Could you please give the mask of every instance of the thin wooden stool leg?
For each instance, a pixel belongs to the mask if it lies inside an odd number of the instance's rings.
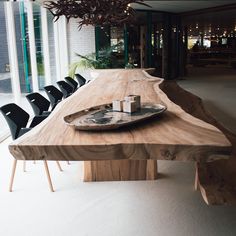
[[[9,192],[12,192],[13,183],[15,175],[16,168],[17,164],[17,160],[14,160],[13,164],[11,177],[10,180]]]
[[[60,161],[56,161],[58,167],[60,171],[63,171],[59,162]]]
[[[23,161],[23,172],[26,172],[26,161]]]
[[[47,161],[44,160],[44,164],[47,177],[49,184],[49,185],[51,192],[55,192],[54,191],[51,179],[48,167]]]
[[[196,168],[195,173],[195,179],[194,188],[196,192],[199,188],[199,183],[198,176],[197,163],[196,164],[195,170]]]

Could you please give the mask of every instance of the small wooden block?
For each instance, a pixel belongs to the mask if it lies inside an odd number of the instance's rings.
[[[123,104],[123,111],[128,113],[132,113],[136,111],[137,110],[136,107],[136,102],[134,101],[124,101]]]
[[[113,111],[121,111],[122,113],[123,109],[123,101],[121,100],[114,100],[112,103],[112,107]]]
[[[135,101],[136,105],[136,109],[140,109],[141,107],[141,99],[140,95],[129,95],[125,97],[125,101]]]

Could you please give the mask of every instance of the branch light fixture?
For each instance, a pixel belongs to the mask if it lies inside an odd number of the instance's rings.
[[[117,26],[132,22],[135,16],[135,10],[131,6],[132,3],[134,3],[148,7],[151,7],[145,3],[144,0],[59,0],[55,1],[44,1],[44,7],[47,8],[53,15],[56,22],[61,16],[65,16],[68,21],[72,18],[79,18],[78,25],[79,29],[81,29],[83,25],[104,26]]]

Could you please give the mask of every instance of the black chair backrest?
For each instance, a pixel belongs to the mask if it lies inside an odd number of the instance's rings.
[[[26,127],[30,116],[29,115],[29,114],[17,105],[13,103],[11,103],[0,107],[0,110],[7,122],[10,129],[11,133],[13,139],[17,139],[19,135],[20,129]]]
[[[66,98],[70,96],[73,92],[73,89],[67,82],[63,81],[57,81],[57,83],[59,87],[63,94],[63,97]]]
[[[38,115],[42,115],[44,111],[48,111],[49,107],[50,107],[50,103],[45,97],[40,94],[36,92],[34,93],[33,93],[26,95],[26,97],[32,107],[33,110],[35,115],[37,116]]]
[[[48,85],[50,86],[45,86],[44,89],[46,92],[49,98],[52,108],[52,109],[61,101],[63,97],[63,93],[58,89],[54,86],[52,85]]]
[[[76,78],[80,86],[80,87],[84,85],[86,83],[86,79],[81,75],[77,73],[76,75],[75,73],[75,78]]]
[[[78,84],[75,80],[68,76],[69,77],[65,77],[66,82],[73,88],[73,92],[75,92],[78,86]]]

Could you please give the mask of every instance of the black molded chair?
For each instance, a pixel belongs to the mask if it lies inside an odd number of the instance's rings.
[[[63,81],[57,81],[57,83],[60,89],[63,94],[63,97],[66,98],[70,96],[73,92],[73,90],[72,86],[70,86],[67,82]]]
[[[78,87],[78,83],[73,79],[71,77],[67,76],[68,77],[65,77],[66,82],[73,88],[73,92],[75,92],[76,91]]]
[[[20,107],[17,105],[13,103],[11,103],[0,107],[0,111],[1,111],[9,126],[13,140],[17,139],[22,131],[22,129],[25,129],[28,123],[30,117],[29,114]],[[35,116],[31,122],[31,123],[29,126],[29,128],[33,128],[34,127],[43,121],[47,116]]]
[[[29,114],[17,105],[13,103],[11,103],[0,107],[0,110],[7,122],[10,129],[13,140],[14,140],[21,136],[43,121],[47,116],[35,116],[27,129],[27,125],[30,117]],[[17,161],[15,158],[13,165],[12,173],[10,183],[9,191],[12,192],[13,183],[16,169]],[[46,159],[45,161],[44,159],[44,164],[51,191],[54,191],[53,188],[47,163]]]
[[[50,110],[49,112],[48,110],[50,106],[50,103],[45,97],[40,94],[36,92],[34,93],[33,93],[26,95],[26,98],[30,104],[33,110],[35,115],[48,115],[50,114]]]
[[[47,95],[48,95],[51,105],[52,109],[53,110],[60,101],[61,103],[61,101],[63,97],[63,93],[58,89],[54,86],[52,85],[48,85],[50,86],[45,86],[44,89],[45,90]]]
[[[77,73],[76,75],[75,73],[75,78],[76,78],[80,86],[80,87],[84,85],[85,83],[86,85],[86,79],[81,75]]]

